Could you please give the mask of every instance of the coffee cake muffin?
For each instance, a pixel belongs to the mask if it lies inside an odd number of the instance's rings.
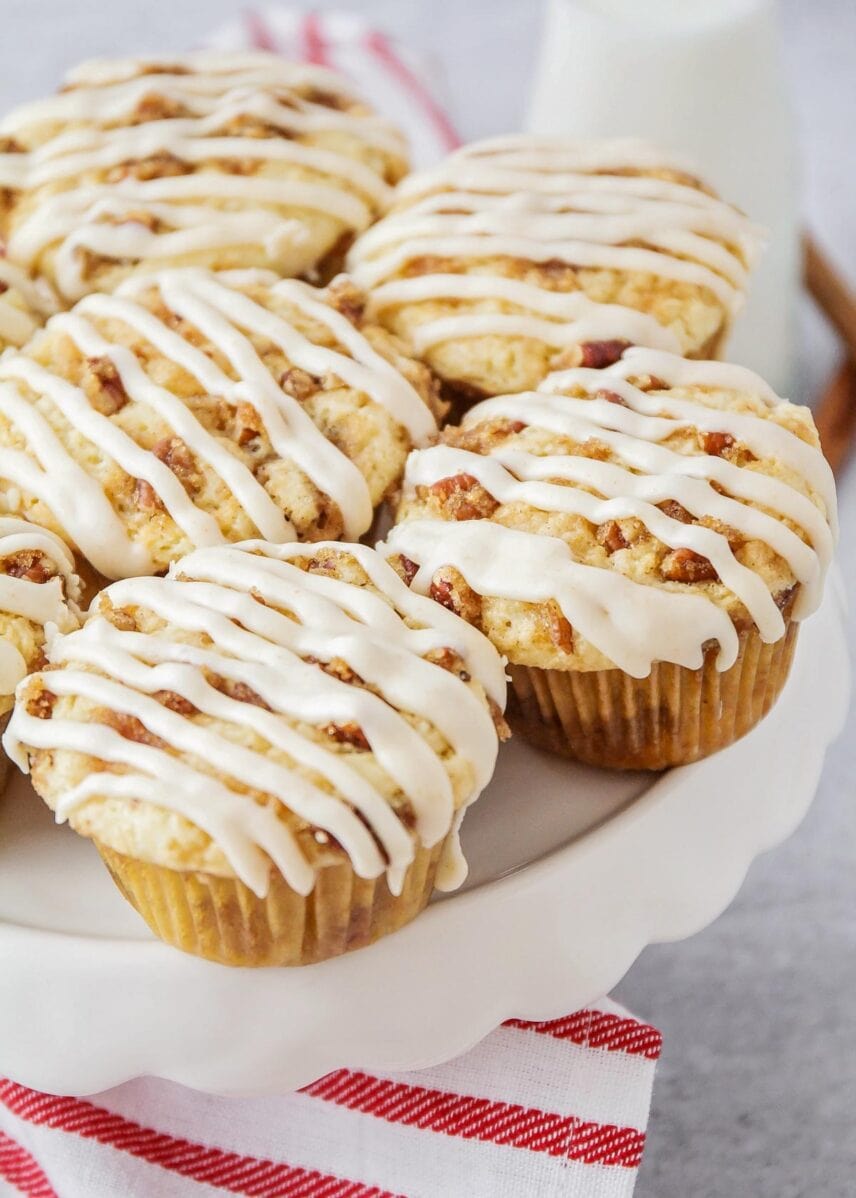
[[[16,686],[27,674],[43,666],[46,636],[56,631],[68,632],[78,627],[80,590],[72,556],[64,543],[50,533],[23,520],[0,515],[0,731],[5,727],[13,705]],[[0,786],[6,782],[7,759],[0,754]]]
[[[505,695],[502,661],[486,639],[458,617],[408,589],[375,550],[359,546],[246,544],[194,551],[165,577],[120,581],[99,594],[82,631],[52,641],[49,666],[21,686],[5,745],[59,819],[93,840],[123,893],[161,938],[187,951],[232,965],[303,965],[370,943],[418,915],[436,885],[452,889],[466,873],[457,838],[463,812],[488,782],[494,768]]]
[[[8,509],[60,534],[99,574],[112,579],[160,572],[189,549],[258,536],[270,541],[358,539],[372,524],[374,509],[399,482],[408,450],[435,439],[437,404],[429,368],[406,357],[392,334],[362,321],[361,295],[343,278],[323,292],[297,280],[278,280],[268,272],[213,273],[191,268],[127,280],[115,294],[86,296],[72,311],[55,315],[27,346],[0,359],[0,474]]]
[[[460,427],[446,429],[442,443],[410,456],[399,519],[384,550],[406,580],[480,627],[511,663],[510,725],[537,744],[596,765],[655,769],[686,763],[720,749],[748,731],[769,710],[785,682],[801,620],[817,608],[836,530],[834,485],[809,410],[781,400],[755,374],[735,365],[687,360],[658,351],[633,349],[606,370],[574,368],[549,377],[536,392],[493,398],[472,408]]]
[[[9,258],[50,279],[67,305],[90,291],[110,291],[130,273],[186,264],[221,269],[262,266],[283,275],[330,279],[355,233],[369,225],[386,207],[391,186],[406,170],[404,139],[395,127],[371,113],[341,76],[315,66],[290,64],[274,54],[200,52],[174,58],[97,60],[76,68],[59,94],[17,108],[0,123],[0,184],[4,210],[0,225]]]
[[[440,166],[411,176],[399,185],[391,212],[357,241],[348,260],[355,279],[371,292],[373,308],[380,320],[408,340],[463,401],[535,387],[551,368],[609,366],[630,343],[706,359],[718,356],[731,319],[741,305],[748,272],[758,250],[758,233],[736,209],[726,204],[662,150],[639,141],[565,142],[517,135],[476,143],[454,152]]]

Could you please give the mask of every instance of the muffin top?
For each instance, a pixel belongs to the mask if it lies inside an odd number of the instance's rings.
[[[189,549],[260,535],[267,540],[357,538],[370,527],[374,506],[399,482],[408,449],[428,443],[436,434],[433,385],[428,368],[407,358],[389,332],[362,322],[361,295],[343,279],[323,292],[297,280],[277,280],[268,272],[213,273],[189,268],[126,280],[115,294],[86,296],[71,312],[56,314],[23,350],[0,358],[0,469],[9,509],[57,532],[108,579],[160,572]]]
[[[118,852],[171,868],[238,877],[259,896],[266,894],[272,867],[301,895],[311,892],[319,868],[349,859],[360,878],[386,875],[396,894],[418,845],[429,847],[449,838],[444,874],[447,886],[462,880],[456,833],[464,809],[486,785],[494,768],[505,688],[502,662],[487,640],[458,617],[409,590],[377,552],[360,545],[277,546],[251,542],[195,552],[173,566],[166,578],[125,579],[99,594],[81,631],[52,641],[49,667],[22,686],[4,744],[60,819]]]
[[[834,484],[809,409],[781,400],[752,372],[731,364],[690,361],[660,351],[632,349],[607,370],[577,368],[551,375],[536,392],[494,398],[472,408],[460,427],[447,429],[440,445],[412,454],[408,464],[398,526],[392,530],[385,551],[406,579],[479,626],[513,663],[551,669],[594,670],[616,667],[642,678],[658,660],[698,669],[706,650],[718,646],[718,666],[724,670],[736,659],[739,632],[756,627],[765,643],[783,637],[787,618],[802,619],[817,607],[836,529]]]
[[[79,620],[77,602],[80,597],[79,581],[74,572],[74,561],[67,547],[54,535],[24,520],[0,515],[0,717],[12,709],[15,687],[27,673],[42,666],[46,631],[68,632],[78,627]]]
[[[390,187],[406,170],[404,140],[398,129],[370,112],[341,77],[316,66],[290,64],[274,54],[201,52],[167,59],[133,58],[87,62],[75,70],[57,95],[17,108],[0,123],[0,180],[5,208],[1,223],[8,257],[51,278],[66,303],[92,291],[109,291],[129,273],[171,266],[198,265],[216,269],[261,266],[287,276],[325,274],[329,257],[338,262],[355,232],[368,226],[387,205]]]
[[[0,256],[0,352],[9,345],[22,346],[59,306],[47,281],[42,279],[33,280],[23,268]]]
[[[372,304],[382,320],[410,341],[446,381],[475,397],[535,387],[552,367],[609,365],[629,343],[702,357],[714,356],[725,327],[742,302],[748,271],[758,248],[758,233],[738,211],[715,196],[662,150],[635,139],[581,142],[517,136],[490,140],[463,147],[435,168],[410,176],[399,185],[392,211],[354,245],[348,262],[356,280],[372,292]]]

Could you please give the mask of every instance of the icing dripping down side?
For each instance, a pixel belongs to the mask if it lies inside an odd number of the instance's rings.
[[[778,641],[786,632],[782,614],[762,575],[739,558],[725,531],[686,521],[668,510],[673,501],[697,520],[709,517],[747,540],[765,544],[786,563],[799,587],[792,618],[803,619],[818,607],[835,543],[835,494],[831,473],[821,451],[770,417],[784,403],[754,374],[738,366],[687,360],[665,353],[634,348],[605,370],[574,369],[551,375],[536,392],[496,397],[473,407],[462,421],[465,430],[499,418],[518,430],[544,430],[583,444],[593,440],[609,449],[609,457],[532,452],[520,436],[500,441],[485,453],[440,444],[412,454],[405,473],[404,500],[446,479],[472,478],[499,504],[578,516],[593,525],[633,518],[670,549],[686,549],[711,563],[721,584],[741,602],[766,642]],[[452,565],[480,595],[534,603],[557,601],[569,623],[612,662],[634,676],[645,676],[657,660],[698,668],[706,641],[719,642],[719,669],[732,665],[737,644],[730,616],[705,593],[638,581],[622,573],[620,559],[608,567],[575,560],[568,545],[559,538],[511,528],[486,518],[459,523],[415,518],[403,522],[391,532],[384,551],[402,553],[419,567],[413,585],[426,590],[437,568]],[[741,466],[714,452],[678,452],[663,442],[684,429],[727,435],[762,459],[779,461],[801,478],[814,498],[783,479]],[[718,389],[753,396],[770,414],[715,406],[672,394],[671,387]],[[629,380],[654,377],[657,386],[646,392]]]
[[[74,571],[75,563],[66,546],[54,535],[24,520],[0,515],[0,613],[24,618],[47,629],[53,628],[67,632],[77,626],[79,615],[77,603],[80,597],[79,581]],[[18,648],[8,638],[0,641],[0,698],[11,696],[17,685],[26,674],[28,665]],[[28,575],[27,569],[19,576],[6,572],[5,562],[19,555],[35,554],[45,559],[56,571],[51,577],[39,582]]]
[[[83,630],[53,641],[50,689],[57,696],[72,695],[140,720],[157,741],[144,744],[121,736],[110,726],[61,718],[37,720],[20,701],[4,740],[7,751],[25,769],[28,749],[75,750],[112,764],[117,772],[96,772],[61,797],[56,814],[62,821],[92,798],[135,798],[178,813],[202,829],[220,847],[234,872],[260,897],[267,892],[271,864],[299,894],[308,894],[315,884],[315,871],[278,806],[287,807],[300,822],[341,844],[359,877],[387,876],[391,890],[398,894],[414,854],[414,839],[427,848],[456,835],[459,811],[443,756],[403,713],[427,722],[464,764],[471,780],[464,804],[474,800],[492,775],[498,739],[486,704],[474,688],[424,657],[433,650],[452,649],[494,702],[504,707],[505,684],[501,659],[481,634],[428,599],[410,591],[381,557],[366,547],[329,543],[307,546],[247,542],[240,546],[198,550],[172,567],[168,577],[132,579],[114,584],[98,599]],[[396,807],[346,755],[326,747],[323,729],[331,725],[358,728],[404,805]],[[328,551],[349,554],[362,566],[372,585],[366,588],[300,569],[295,563]],[[147,610],[169,623],[170,632],[143,633],[116,629],[102,614],[104,603]],[[217,720],[264,739],[293,764],[287,764],[218,731]],[[170,690],[211,720],[199,722],[154,697]],[[343,661],[365,685],[351,684],[319,665]],[[237,686],[231,693],[211,686],[212,674]],[[250,687],[260,703],[235,697]],[[207,634],[204,648],[191,633]],[[192,764],[209,762],[213,773]],[[446,880],[456,881],[449,861]]]

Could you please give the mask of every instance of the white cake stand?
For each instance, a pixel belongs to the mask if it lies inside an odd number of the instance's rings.
[[[518,744],[506,747],[494,782],[467,818],[463,845],[472,866],[466,890],[437,901],[410,927],[368,949],[315,966],[294,970],[231,970],[185,956],[157,942],[115,889],[93,848],[66,829],[58,827],[21,777],[0,802],[0,1073],[32,1087],[59,1093],[90,1094],[140,1075],[154,1075],[217,1094],[257,1094],[288,1091],[340,1066],[382,1071],[419,1068],[445,1060],[467,1049],[507,1017],[547,1019],[569,1012],[609,991],[646,944],[690,936],[717,916],[734,896],[754,856],[784,839],[806,812],[816,788],[826,748],[842,727],[850,684],[840,596],[832,587],[825,604],[802,631],[791,679],[771,716],[742,742],[704,762],[663,775],[611,774],[573,766]]]

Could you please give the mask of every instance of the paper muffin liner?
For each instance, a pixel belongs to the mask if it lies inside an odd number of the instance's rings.
[[[295,892],[275,870],[272,874],[269,893],[260,899],[241,880],[192,871],[185,872],[141,861],[117,852],[96,840],[96,847],[121,892],[160,939],[184,951],[223,964],[235,966],[279,966],[311,964],[367,945],[409,923],[427,905],[445,842],[428,849],[419,848],[398,896],[390,894],[385,875],[373,880],[358,878],[348,863],[320,868],[313,891],[305,897]]]
[[[648,678],[636,679],[618,669],[588,672],[548,670],[512,664],[509,707],[506,714],[513,731],[539,747],[595,766],[626,769],[661,769],[695,761],[728,746],[751,730],[771,709],[782,689],[790,671],[799,625],[788,620],[784,637],[772,644],[765,644],[756,630],[740,633],[738,658],[728,670],[717,671],[715,651],[706,655],[704,665],[697,671],[669,663],[655,663]]]

